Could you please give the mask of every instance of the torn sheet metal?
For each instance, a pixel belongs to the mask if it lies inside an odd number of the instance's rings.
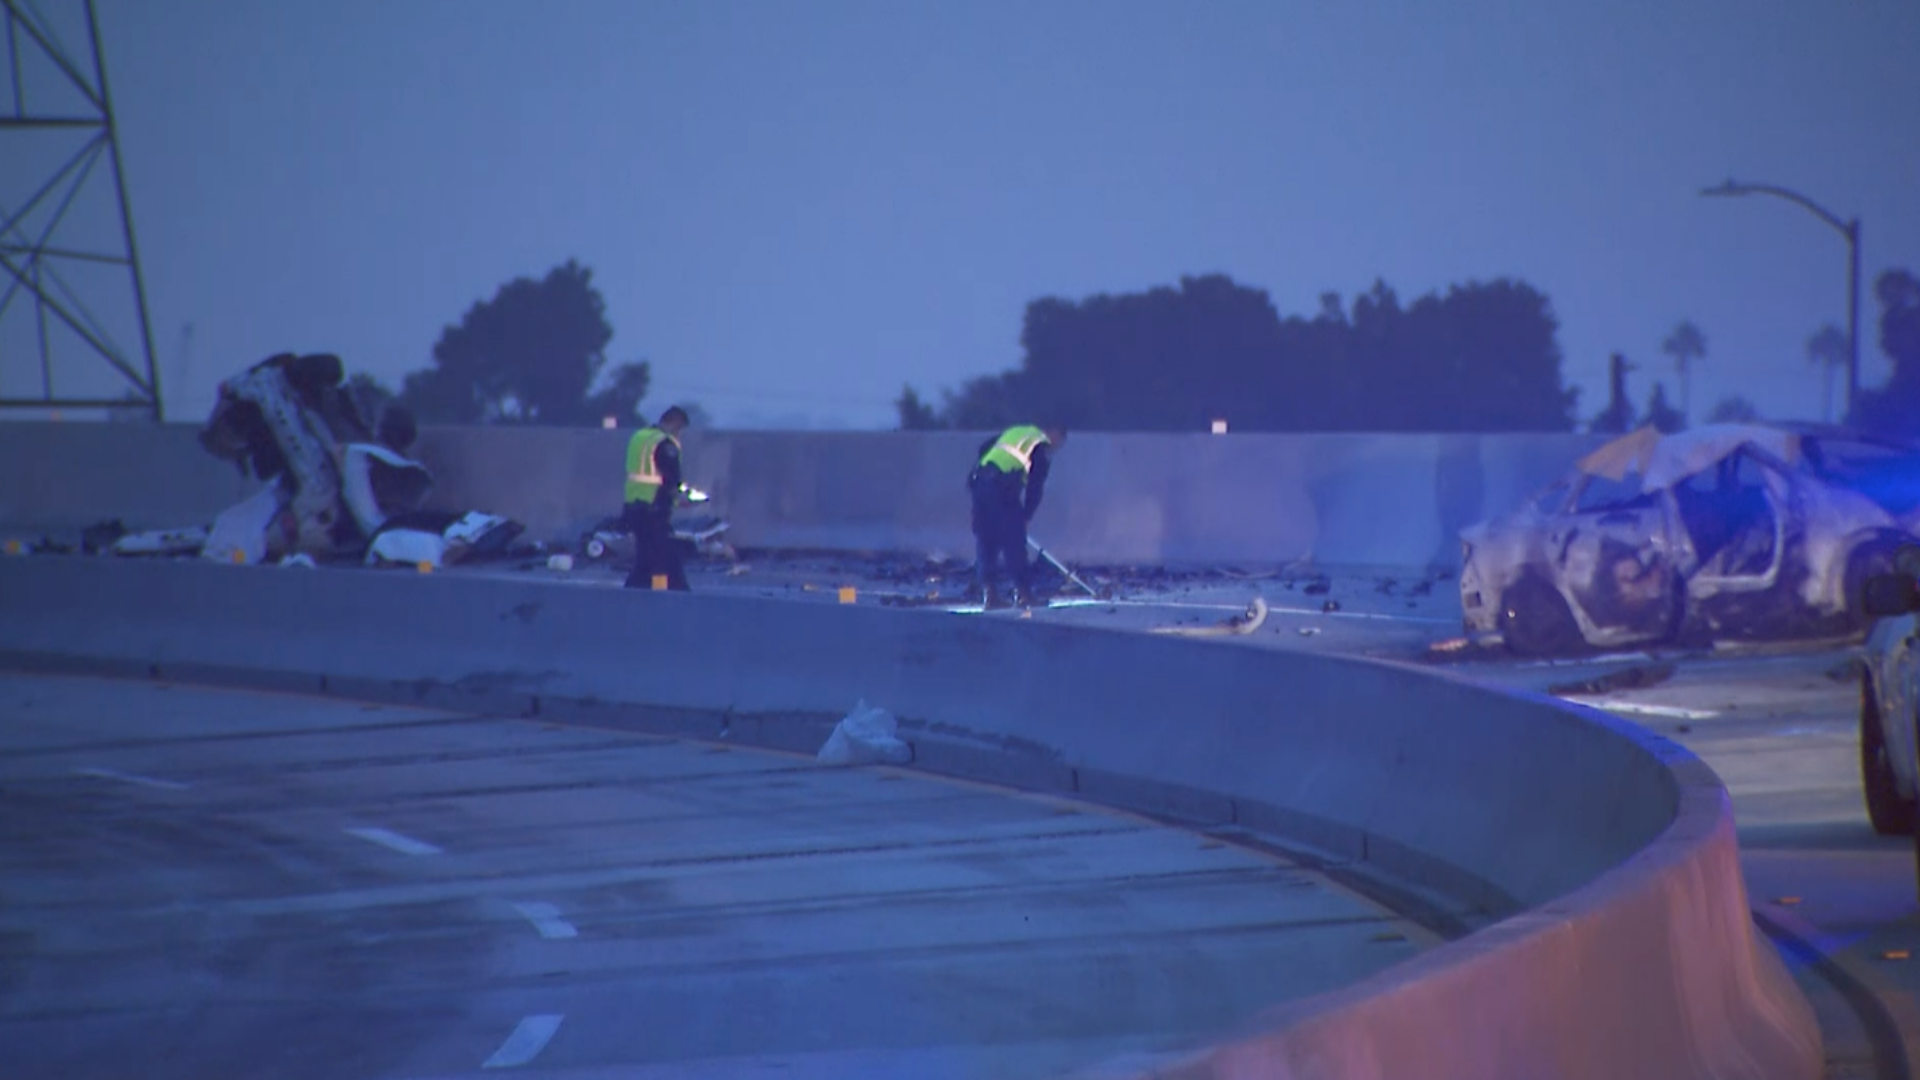
[[[431,471],[404,455],[415,431],[411,416],[391,406],[380,419],[377,437],[346,391],[344,366],[335,356],[282,354],[263,361],[221,384],[218,402],[199,439],[210,453],[268,483],[261,494],[229,510],[216,522],[202,554],[209,558],[254,562],[294,552],[321,559],[358,557],[370,564],[397,562],[438,565],[503,554],[524,529],[515,523],[486,513],[426,514],[420,508],[434,485]]]
[[[397,528],[384,531],[376,537],[369,546],[364,562],[371,566],[392,565],[418,566],[423,564],[438,568],[445,563],[448,542],[441,534],[411,529]]]
[[[1244,612],[1213,625],[1205,626],[1167,626],[1153,628],[1151,632],[1158,634],[1189,637],[1247,636],[1257,632],[1266,622],[1270,609],[1263,598],[1255,596]]]
[[[270,358],[221,383],[214,412],[201,434],[201,444],[218,457],[234,461],[260,480],[280,479],[285,487],[300,550],[330,554],[358,540],[340,502],[340,473],[333,417],[363,430],[356,413],[350,422],[340,410],[327,408],[344,376],[336,357],[301,358],[287,355]]]
[[[196,555],[204,549],[210,537],[210,529],[203,526],[193,526],[186,528],[148,531],[123,535],[112,543],[110,550],[113,554],[121,556],[181,556]]]
[[[503,555],[524,530],[519,524],[503,517],[475,511],[460,515],[421,513],[399,516],[374,536],[363,559],[369,566],[400,565],[438,567]]]
[[[1753,445],[1789,464],[1798,459],[1801,436],[1798,432],[1755,424],[1711,424],[1666,435],[1651,427],[1643,427],[1599,447],[1576,463],[1578,471],[1619,482],[1638,474],[1644,490],[1661,490],[1712,467],[1747,445]]]
[[[352,443],[341,448],[341,499],[363,535],[372,536],[392,517],[418,508],[432,487],[433,477],[425,467],[386,447],[368,443]]]
[[[287,495],[278,482],[267,485],[254,495],[223,512],[217,517],[200,552],[201,557],[217,561],[258,565],[266,561],[270,554],[276,556],[286,553],[291,547],[287,529],[276,527],[287,504]]]

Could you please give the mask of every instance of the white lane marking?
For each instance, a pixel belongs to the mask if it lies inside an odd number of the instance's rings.
[[[483,1063],[483,1068],[505,1068],[526,1064],[539,1054],[557,1031],[563,1019],[563,1014],[535,1014],[523,1018],[499,1049]]]
[[[1246,604],[1115,599],[1111,600],[1073,598],[1054,600],[1036,611],[1091,607],[1138,608],[1230,612],[1245,612]],[[1329,612],[1318,609],[1269,605],[1270,614],[1321,618],[1352,619],[1434,625],[1458,625],[1459,620],[1395,614],[1338,610]],[[951,606],[945,609],[949,614],[983,614],[986,610],[977,604]]]
[[[1409,623],[1413,624],[1457,626],[1461,620],[1406,615],[1338,610],[1330,612],[1324,612],[1317,609],[1296,608],[1269,606],[1270,613],[1275,614]]]
[[[1719,715],[1717,711],[1691,709],[1683,707],[1569,695],[1566,700],[1616,713],[1688,720],[1709,719]]]
[[[119,781],[162,790],[187,790],[190,786],[185,783],[125,773],[103,768],[86,767],[74,769],[76,774]]]
[[[1651,661],[1655,659],[1654,655],[1644,652],[1606,654],[1590,657],[1554,659],[1525,662],[1513,665],[1516,669],[1549,668],[1632,661],[1637,662]]]
[[[558,909],[555,905],[543,902],[515,902],[512,907],[531,922],[543,938],[554,939],[575,938],[578,932],[573,925],[560,917]]]
[[[383,828],[373,827],[352,827],[344,830],[349,834],[407,855],[419,856],[439,854],[443,851],[434,845],[399,834]]]

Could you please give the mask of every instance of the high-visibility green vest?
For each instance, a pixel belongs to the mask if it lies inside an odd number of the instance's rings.
[[[657,469],[654,455],[661,443],[670,441],[678,448],[680,444],[678,439],[657,427],[650,426],[637,431],[631,438],[627,449],[624,494],[625,501],[652,503],[664,479]]]
[[[1039,446],[1048,444],[1049,440],[1039,427],[1028,425],[1021,425],[1008,428],[982,458],[980,462],[981,466],[993,466],[1004,472],[1024,477],[1030,467],[1032,455]]]

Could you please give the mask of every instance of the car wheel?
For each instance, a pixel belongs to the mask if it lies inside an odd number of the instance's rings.
[[[1869,817],[1875,832],[1882,835],[1900,835],[1915,833],[1916,804],[1900,795],[1881,727],[1878,705],[1871,678],[1863,678],[1859,736],[1861,776]]]
[[[1521,656],[1547,656],[1574,653],[1584,648],[1585,642],[1571,611],[1564,599],[1551,585],[1537,577],[1530,576],[1522,579],[1503,593],[1500,617],[1502,636],[1509,650]]]
[[[1864,542],[1849,556],[1844,584],[1845,590],[1846,616],[1849,624],[1854,630],[1870,630],[1876,620],[1865,612],[1864,593],[1866,581],[1875,576],[1891,573],[1895,570],[1898,545],[1889,541],[1876,539]]]

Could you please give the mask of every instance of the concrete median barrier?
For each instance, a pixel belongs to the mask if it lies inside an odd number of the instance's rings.
[[[1061,558],[1090,563],[1279,564],[1310,557],[1323,565],[1417,568],[1458,563],[1458,529],[1488,514],[1505,511],[1567,468],[1599,438],[1575,435],[1170,434],[1081,433],[1062,455],[1035,530]],[[972,553],[964,480],[984,432],[694,432],[687,435],[688,480],[716,495],[710,509],[730,519],[734,544],[756,548],[945,553],[965,558]],[[0,425],[0,527],[71,529],[115,517],[135,529],[207,522],[248,491],[235,471],[200,450],[191,425],[17,423]],[[460,511],[479,509],[517,519],[538,539],[572,538],[574,529],[619,512],[623,447],[631,432],[573,428],[427,426],[412,451],[436,476],[431,506]]]
[[[140,423],[0,422],[0,528],[72,531],[106,520],[119,519],[132,529],[167,528],[210,524],[216,515],[259,489],[232,465],[212,457],[197,441],[197,426]]]
[[[722,597],[581,589],[431,575],[45,558],[0,560],[0,660],[18,670],[82,670],[258,685],[575,720],[811,752],[857,699],[883,705],[900,717],[918,768],[1060,792],[1155,814],[1263,830],[1410,885],[1472,898],[1499,916],[1491,925],[1339,992],[1290,1004],[1201,1048],[1101,1075],[1204,1077],[1814,1078],[1821,1070],[1820,1038],[1811,1010],[1749,918],[1726,791],[1687,751],[1625,723],[1544,699],[1500,693],[1410,667],[994,618]]]

